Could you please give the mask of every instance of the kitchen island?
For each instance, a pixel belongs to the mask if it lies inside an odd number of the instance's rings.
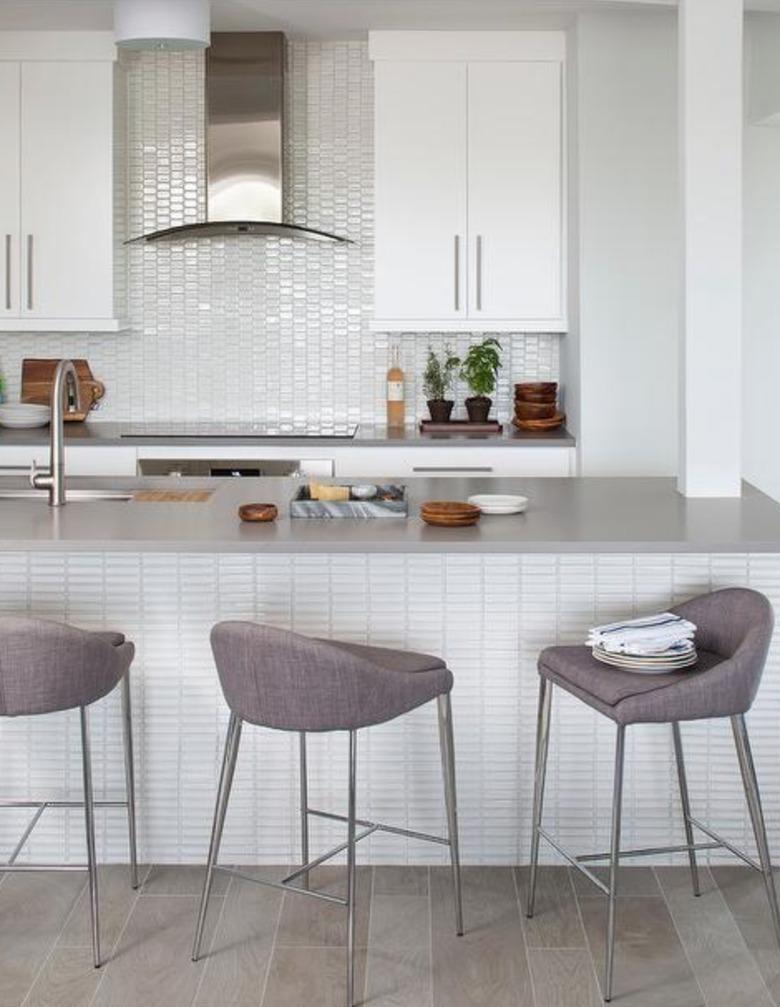
[[[288,520],[286,508],[300,481],[288,479],[182,481],[178,488],[207,487],[213,496],[201,503],[153,503],[128,500],[73,502],[55,512],[41,499],[1,497],[24,488],[22,480],[0,479],[0,603],[5,614],[25,612],[90,628],[117,628],[139,648],[133,668],[141,850],[148,860],[194,862],[204,857],[227,715],[209,649],[209,628],[220,619],[253,619],[312,635],[435,652],[445,657],[456,676],[454,702],[463,855],[466,862],[518,863],[527,857],[536,707],[536,656],[552,643],[581,643],[592,624],[657,609],[718,586],[747,585],[764,592],[780,608],[780,505],[746,485],[741,500],[685,500],[666,479],[410,479],[410,518],[383,520]],[[298,858],[296,739],[278,732],[247,730],[223,846],[225,862],[292,862]],[[431,832],[443,828],[435,714],[424,708],[393,724],[366,731],[359,749],[361,815]],[[567,845],[585,850],[608,847],[613,730],[608,722],[561,694],[548,777],[548,818]],[[5,795],[77,796],[80,782],[77,721],[71,714],[0,722]],[[638,727],[629,731],[624,830],[625,846],[662,846],[681,833],[670,731],[662,727]],[[694,811],[746,849],[753,846],[727,724],[699,723],[683,728]],[[772,842],[780,827],[780,649],[774,645],[750,724]],[[484,518],[473,529],[428,528],[417,516],[424,499],[463,499],[476,492],[518,492],[531,498],[526,515]],[[96,796],[109,797],[122,791],[118,696],[98,703],[93,712]],[[341,811],[346,798],[344,738],[312,738],[310,761],[312,804]],[[79,860],[83,825],[78,813],[48,813],[37,829],[28,851],[37,860]],[[438,848],[383,835],[361,851],[377,862],[434,862],[442,856]],[[99,818],[101,857],[126,858],[122,814],[105,810]],[[278,503],[281,517],[271,526],[239,523],[237,506],[250,501]],[[171,487],[172,480],[70,480],[69,486],[132,492],[140,488]],[[14,811],[0,818],[0,841],[9,849],[23,821]],[[324,823],[313,832],[313,845],[329,843],[339,832]]]

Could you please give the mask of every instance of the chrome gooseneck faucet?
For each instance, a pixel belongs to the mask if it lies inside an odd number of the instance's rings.
[[[64,429],[65,397],[71,388],[76,409],[81,409],[79,384],[75,366],[71,360],[63,359],[58,364],[54,374],[51,397],[50,442],[50,460],[48,469],[39,469],[33,461],[30,473],[30,482],[33,487],[48,490],[50,506],[61,506],[66,503],[64,453]]]

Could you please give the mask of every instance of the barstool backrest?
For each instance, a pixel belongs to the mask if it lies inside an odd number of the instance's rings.
[[[134,647],[120,636],[118,646],[111,643],[113,634],[94,633],[63,624],[34,617],[0,617],[0,716],[35,715],[87,706],[113,690],[129,667],[134,653]]]
[[[671,609],[697,625],[696,642],[698,648],[729,659],[702,677],[702,686],[706,688],[717,687],[731,691],[733,702],[724,704],[744,713],[751,706],[759,686],[772,636],[774,624],[773,606],[764,595],[754,590],[742,588],[728,588],[697,597]],[[723,679],[716,685],[715,678]]]
[[[212,647],[224,696],[232,712],[250,723],[289,731],[312,732],[357,729],[388,720],[445,690],[440,684],[443,678],[451,679],[450,673],[443,668],[413,676],[402,675],[334,644],[265,625],[240,621],[217,623],[211,634]],[[430,693],[421,698],[418,690],[410,691],[408,679],[412,676],[423,687],[428,676],[437,679]]]

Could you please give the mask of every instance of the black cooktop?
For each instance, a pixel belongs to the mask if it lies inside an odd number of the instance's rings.
[[[353,439],[357,431],[357,424],[335,424],[329,425],[322,424],[268,423],[217,423],[166,422],[162,423],[146,423],[137,426],[129,425],[121,434],[121,438],[200,439],[237,439],[294,438],[332,439]]]

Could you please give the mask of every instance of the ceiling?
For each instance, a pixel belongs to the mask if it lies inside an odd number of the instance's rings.
[[[556,27],[566,24],[574,13],[583,10],[645,8],[677,6],[675,0],[500,0],[212,0],[212,25],[215,30],[282,30],[291,36],[319,38],[346,38],[363,37],[368,29],[498,29],[542,27]],[[111,29],[113,0],[0,0],[0,30],[70,30]],[[780,12],[780,0],[744,0],[747,9]]]

